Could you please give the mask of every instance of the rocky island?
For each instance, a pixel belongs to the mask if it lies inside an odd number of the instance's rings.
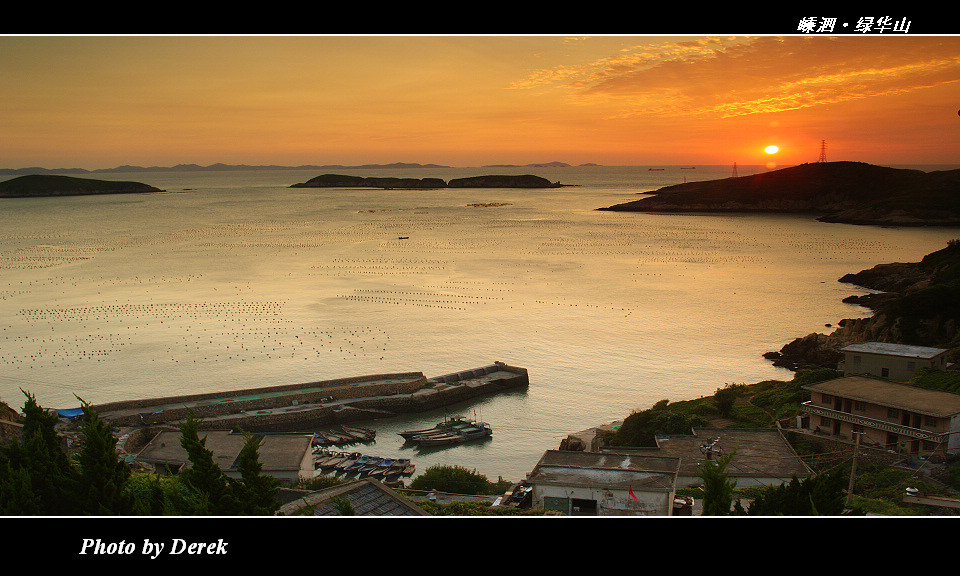
[[[555,188],[563,186],[558,182],[554,183],[545,178],[532,175],[489,175],[452,179],[448,182],[438,178],[365,177],[335,174],[323,174],[305,182],[291,185],[292,188],[360,187],[367,188],[402,189],[478,188]]]
[[[161,190],[143,183],[123,181],[108,181],[57,175],[27,175],[0,182],[0,197],[12,198],[17,197],[40,197],[140,193],[163,192]]]
[[[819,221],[858,224],[913,226],[960,226],[960,170],[924,172],[919,170],[884,167],[858,162],[845,162],[810,163],[747,176],[672,185],[647,193],[653,196],[604,208],[599,210],[671,213],[753,212],[758,213],[807,213],[817,215]]]

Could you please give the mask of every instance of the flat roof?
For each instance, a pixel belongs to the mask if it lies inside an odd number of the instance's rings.
[[[802,461],[780,432],[773,428],[744,429],[695,428],[692,435],[657,436],[658,449],[654,449],[661,455],[678,457],[681,461],[680,474],[684,476],[698,476],[706,456],[701,450],[701,446],[716,439],[724,455],[736,451],[725,470],[730,477],[780,478],[807,477],[812,473],[808,466]]]
[[[299,470],[303,459],[312,442],[309,435],[292,434],[253,435],[260,438],[262,443],[259,449],[259,458],[263,471]],[[187,452],[180,443],[181,435],[180,431],[166,430],[157,434],[154,439],[137,454],[137,460],[154,463],[166,463],[177,466],[187,463],[189,459]],[[197,432],[201,440],[205,440],[205,447],[212,452],[213,461],[224,471],[232,470],[245,442],[244,435],[223,430],[201,431]]]
[[[845,351],[878,354],[919,358],[932,358],[949,350],[944,349],[882,342],[867,342],[848,345],[839,350]]]
[[[600,486],[622,489],[631,488],[635,490],[666,491],[673,489],[680,464],[678,458],[624,453],[569,451],[551,450],[544,453],[534,470],[528,477],[528,481],[549,484]]]
[[[915,412],[940,417],[947,417],[960,413],[960,394],[923,388],[866,376],[848,376],[804,386],[805,389],[888,406],[905,409]]]

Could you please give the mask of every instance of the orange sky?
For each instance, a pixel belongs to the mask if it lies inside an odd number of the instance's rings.
[[[182,163],[284,164],[435,163],[457,166],[558,161],[615,165],[674,164],[796,164],[818,160],[821,140],[827,140],[827,160],[853,160],[879,164],[960,163],[960,36],[651,37],[475,36],[328,36],[0,37],[0,168],[49,167],[108,168],[123,164],[167,166]],[[780,147],[776,155],[763,152],[770,143]]]

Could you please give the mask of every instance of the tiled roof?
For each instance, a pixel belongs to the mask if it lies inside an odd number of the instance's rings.
[[[349,503],[355,516],[425,516],[429,514],[390,488],[375,480],[366,478],[345,484],[314,492],[281,507],[279,514],[288,516],[301,515],[324,516],[337,516],[342,515],[334,501],[335,497]]]

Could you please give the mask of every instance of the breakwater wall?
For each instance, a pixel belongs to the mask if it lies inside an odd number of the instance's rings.
[[[362,421],[436,409],[479,396],[527,386],[529,382],[527,370],[498,362],[489,366],[429,379],[419,372],[365,376],[302,384],[232,391],[221,393],[170,397],[105,404],[93,407],[100,416],[117,426],[133,426],[174,424],[192,413],[198,418],[202,429],[243,429],[250,432],[295,432],[308,431],[324,425]]]

